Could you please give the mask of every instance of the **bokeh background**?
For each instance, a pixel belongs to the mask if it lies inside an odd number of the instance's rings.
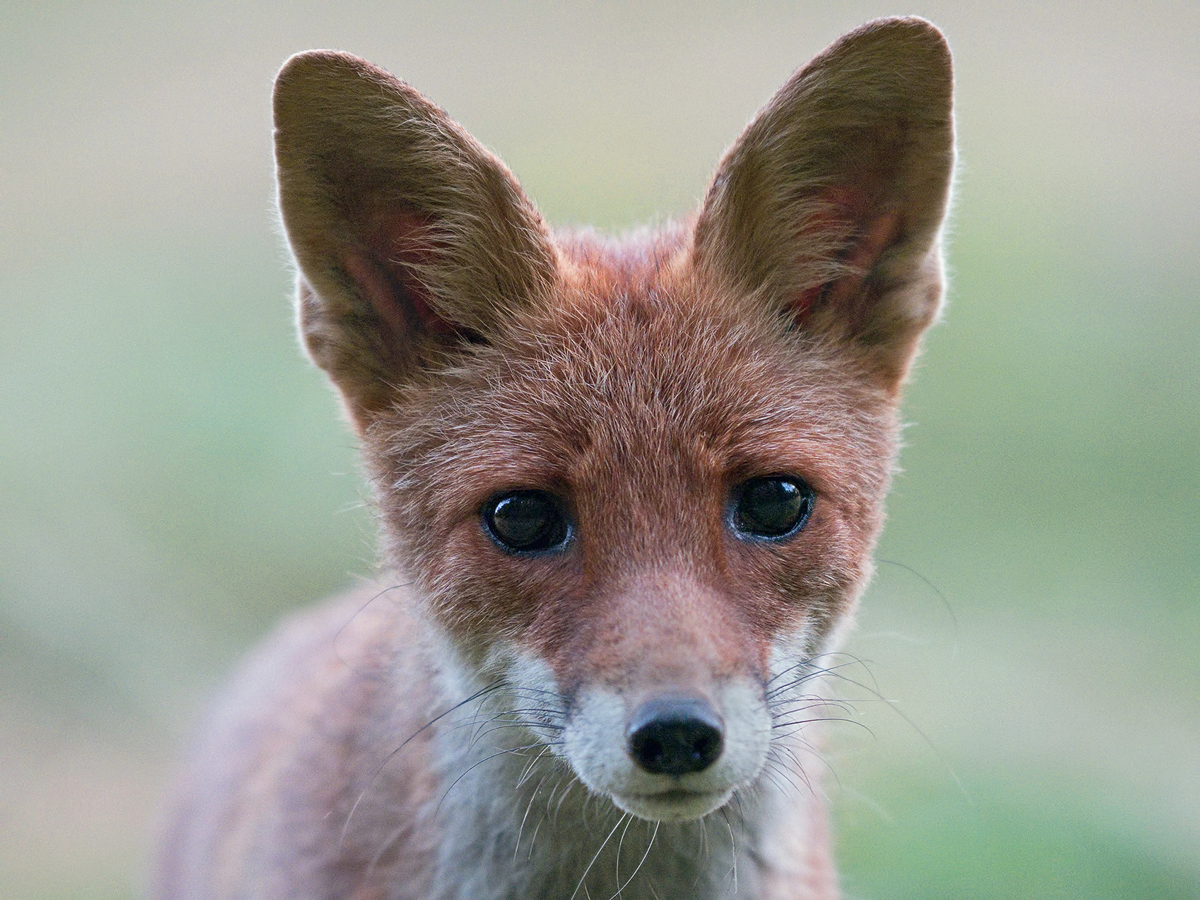
[[[919,12],[943,26],[956,53],[961,164],[950,246],[952,285],[946,322],[932,334],[905,409],[910,426],[878,572],[852,646],[859,723],[835,730],[829,774],[846,895],[856,898],[1200,898],[1200,3],[564,3],[7,2],[0,7],[0,895],[7,898],[126,898],[138,895],[160,792],[205,694],[277,617],[372,571],[373,529],[349,434],[320,375],[302,360],[292,333],[289,272],[273,211],[269,94],[274,71],[291,52],[318,46],[354,50],[413,82],[507,160],[551,221],[621,230],[686,212],[697,200],[722,149],[795,67],[843,31],[879,14]]]

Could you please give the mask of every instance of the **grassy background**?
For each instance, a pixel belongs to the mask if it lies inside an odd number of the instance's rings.
[[[1200,91],[1200,7],[1193,3],[985,4],[780,3],[436,4],[8,2],[0,10],[0,888],[6,898],[134,897],[171,760],[208,689],[278,615],[370,571],[374,545],[351,440],[320,377],[301,360],[291,333],[290,279],[273,218],[268,96],[274,69],[293,51],[326,45],[356,51],[412,81],[508,161],[552,222],[621,229],[689,210],[723,147],[793,68],[843,31],[879,14],[917,11],[943,26],[956,53],[961,166],[951,246],[952,292],[946,323],[933,334],[905,410],[911,425],[876,580],[851,649],[891,703],[860,697],[862,725],[839,730],[830,764],[846,893],[863,898],[1200,897]]]

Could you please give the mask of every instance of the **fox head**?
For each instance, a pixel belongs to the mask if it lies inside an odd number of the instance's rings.
[[[792,76],[725,153],[695,216],[655,236],[619,241],[583,234],[553,235],[507,168],[437,107],[405,83],[354,56],[322,50],[294,56],[277,77],[275,108],[280,206],[299,272],[299,325],[307,350],[334,382],[361,442],[383,525],[386,560],[413,582],[420,614],[450,650],[449,674],[467,687],[503,684],[523,725],[594,792],[647,819],[688,819],[708,814],[757,779],[795,709],[847,625],[867,580],[895,452],[898,396],[923,332],[938,315],[943,280],[940,241],[953,165],[950,56],[940,33],[921,19],[876,21],[844,37]]]

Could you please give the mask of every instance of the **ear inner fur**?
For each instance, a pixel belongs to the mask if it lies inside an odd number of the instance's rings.
[[[300,325],[308,349],[341,390],[352,418],[361,430],[388,403],[389,386],[404,385],[463,337],[479,340],[501,332],[516,312],[543,302],[556,278],[557,254],[542,220],[507,168],[437,107],[406,84],[361,59],[335,51],[313,51],[292,57],[279,73],[275,94],[276,150],[281,212],[301,276]]]
[[[942,286],[939,240],[953,167],[952,78],[949,52],[939,31],[919,18],[873,22],[842,38],[796,73],[754,119],[721,162],[702,208],[695,232],[696,264],[738,293],[762,295],[811,334],[860,346],[864,363],[889,383],[898,383],[906,372],[921,332],[936,317]]]

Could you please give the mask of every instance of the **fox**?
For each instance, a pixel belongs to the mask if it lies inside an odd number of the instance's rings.
[[[951,56],[942,33],[921,18],[876,19],[840,38],[790,77],[722,156],[696,212],[660,229],[611,238],[586,229],[552,232],[507,167],[431,101],[391,74],[347,52],[320,50],[293,55],[278,73],[273,96],[279,211],[296,268],[298,328],[308,355],[330,378],[359,445],[381,531],[379,578],[288,620],[247,659],[204,718],[170,802],[150,882],[152,898],[289,898],[293,900],[825,900],[839,895],[822,774],[823,723],[834,716],[837,657],[869,578],[898,447],[900,393],[944,295],[943,234],[955,161]]]

